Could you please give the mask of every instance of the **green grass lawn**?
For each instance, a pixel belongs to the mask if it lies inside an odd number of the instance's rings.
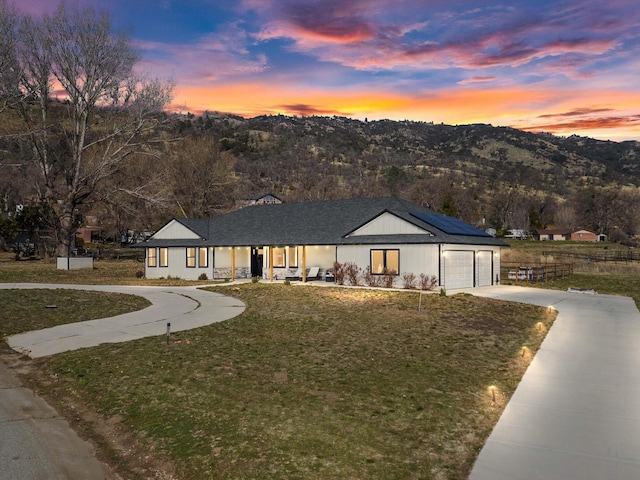
[[[345,479],[466,478],[478,453],[554,318],[544,309],[463,295],[444,297],[424,294],[420,313],[418,293],[261,284],[211,288],[243,300],[248,308],[239,318],[175,335],[169,347],[161,336],[115,345],[107,345],[57,355],[40,364],[50,395],[88,405],[106,420],[113,419],[134,433],[144,450],[173,464],[179,479]],[[491,384],[496,386],[496,403],[488,389]]]
[[[598,262],[588,263],[580,261],[574,263],[574,274],[569,277],[548,282],[529,285],[534,287],[566,290],[571,287],[594,289],[599,293],[629,296],[635,300],[636,304],[640,309],[640,264],[636,262]],[[539,260],[543,249],[547,252],[588,252],[619,251],[626,252],[628,248],[620,245],[604,242],[550,242],[510,241],[511,249],[503,252],[503,259],[522,262],[524,267],[528,261]],[[562,257],[558,257],[560,262],[567,262]],[[504,283],[509,283],[506,279],[502,278]],[[553,260],[553,256],[544,260]]]
[[[2,314],[0,321],[0,339],[6,336],[26,331],[52,327],[58,325],[112,316],[143,309],[150,305],[149,301],[139,296],[116,293],[58,289],[0,289],[0,302]]]

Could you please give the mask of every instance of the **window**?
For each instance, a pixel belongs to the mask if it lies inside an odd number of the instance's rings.
[[[199,267],[208,267],[208,251],[207,247],[200,247],[198,250],[198,263]]]
[[[283,247],[272,247],[273,253],[273,267],[286,267],[286,259],[285,248]]]
[[[196,248],[194,247],[187,247],[186,250],[186,266],[189,268],[195,268],[196,264]]]
[[[399,250],[395,249],[393,250],[382,249],[378,250],[371,250],[371,263],[370,268],[372,274],[384,274],[385,269],[392,271],[398,274],[400,270],[399,265]]]
[[[159,266],[162,267],[168,267],[168,248],[166,247],[162,247],[160,248],[159,249]]]
[[[289,267],[297,267],[298,265],[298,251],[297,247],[288,247],[289,251]]]
[[[147,251],[147,263],[148,267],[157,267],[157,252],[156,248],[148,248]]]

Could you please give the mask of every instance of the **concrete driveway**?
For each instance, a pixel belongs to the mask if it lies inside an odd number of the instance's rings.
[[[74,323],[10,336],[7,340],[9,345],[15,350],[35,358],[106,343],[122,342],[145,337],[166,334],[167,323],[171,323],[171,332],[191,329],[230,319],[244,312],[245,305],[238,300],[219,294],[201,290],[195,287],[153,287],[131,286],[80,285],[34,284],[24,283],[22,284],[0,284],[1,289],[20,289],[57,288],[123,293],[138,295],[147,299],[153,304],[142,310],[106,318]]]
[[[129,341],[138,338],[165,334],[167,321],[171,323],[171,332],[190,329],[229,319],[242,313],[245,307],[242,302],[225,296],[191,287],[152,287],[25,284],[0,284],[1,289],[63,288],[135,294],[147,298],[153,305],[140,311],[108,318],[75,323],[11,336],[7,340],[11,347],[34,358],[105,343]],[[21,384],[12,371],[0,357],[0,478],[30,480],[42,479],[61,480],[116,479],[121,478],[95,458],[93,448],[72,430],[66,420],[43,400]]]
[[[473,289],[474,295],[546,306],[552,305],[560,313],[480,454],[470,476],[470,480],[640,480],[640,314],[631,298],[606,295],[593,295],[508,286]]]

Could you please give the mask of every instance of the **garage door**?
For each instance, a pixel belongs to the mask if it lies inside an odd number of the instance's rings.
[[[477,274],[476,282],[476,286],[488,286],[492,285],[492,263],[493,251],[479,251],[476,256],[476,276]]]
[[[473,287],[474,265],[474,251],[446,251],[444,257],[444,283],[445,289],[469,288]]]

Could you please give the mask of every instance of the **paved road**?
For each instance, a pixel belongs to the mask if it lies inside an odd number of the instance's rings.
[[[242,313],[245,306],[238,300],[219,294],[201,290],[195,287],[149,287],[127,286],[34,284],[22,283],[20,284],[0,284],[0,288],[6,289],[17,288],[27,289],[42,288],[60,288],[135,294],[148,299],[153,305],[142,310],[107,318],[69,324],[10,336],[7,340],[9,345],[15,350],[35,358],[106,343],[122,342],[145,337],[166,334],[167,323],[171,323],[171,332],[191,329],[230,319]]]
[[[472,480],[639,480],[640,476],[640,314],[631,298],[605,295],[592,295],[527,288],[502,286],[477,289],[472,294],[545,306],[553,305],[560,313],[480,454],[470,476]]]
[[[4,362],[0,358],[0,478],[8,480],[90,480],[115,479],[119,477],[111,472],[108,468],[96,459],[90,445],[79,438],[66,421],[51,407],[43,400],[31,391],[23,387]]]

